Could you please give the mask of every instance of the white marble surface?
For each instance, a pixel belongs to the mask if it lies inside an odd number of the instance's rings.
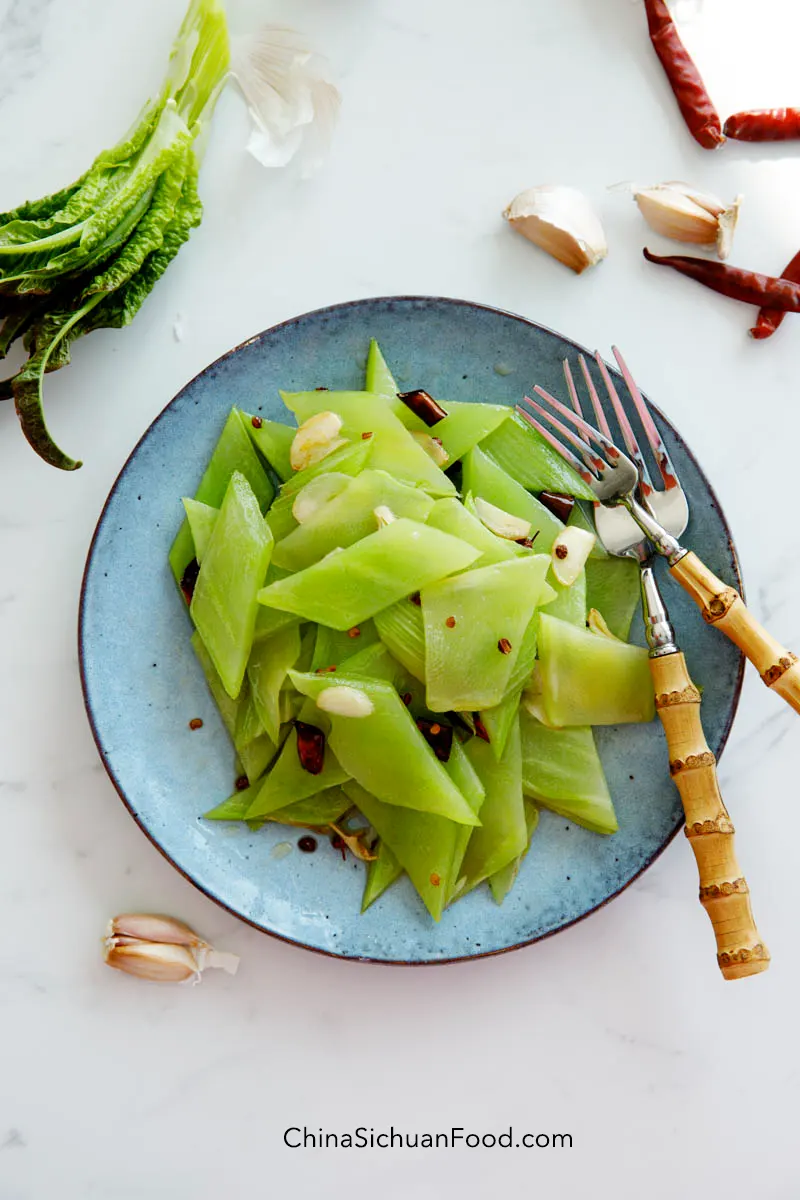
[[[726,986],[717,975],[709,929],[697,903],[694,862],[682,837],[626,894],[579,926],[524,952],[465,966],[403,972],[330,961],[270,940],[228,917],[175,873],[132,823],[102,771],[82,708],[75,637],[79,582],[95,518],[122,462],[147,423],[191,376],[231,345],[285,317],[346,298],[407,291],[469,297],[521,312],[593,346],[620,342],[643,384],[683,430],[716,485],[738,540],[753,609],[789,644],[800,645],[793,439],[800,440],[797,371],[800,325],[791,319],[771,342],[756,345],[746,335],[750,312],[641,261],[646,232],[630,200],[604,190],[619,179],[687,178],[723,195],[746,194],[734,260],[776,273],[800,245],[799,147],[700,151],[684,131],[648,46],[640,5],[629,0],[436,0],[304,0],[278,7],[230,0],[234,25],[276,14],[310,30],[335,59],[346,103],[330,166],[314,183],[264,171],[241,152],[247,121],[235,94],[221,100],[202,177],[206,219],[129,330],[97,333],[76,347],[73,366],[48,382],[48,410],[56,435],[87,464],[72,477],[44,467],[25,447],[8,404],[0,416],[0,1200],[281,1195],[425,1200],[536,1193],[549,1197],[798,1196],[796,1113],[800,1080],[796,1010],[799,975],[795,912],[797,720],[750,675],[720,774],[773,965],[768,975]],[[183,0],[0,0],[0,208],[61,185],[118,136],[158,77]],[[691,40],[722,109],[795,101],[798,17],[789,1],[700,0],[683,8]],[[243,958],[238,978],[213,977],[194,990],[141,985],[101,966],[98,937],[113,910],[173,911]],[[584,187],[601,207],[612,249],[607,262],[580,280],[511,236],[498,214],[516,190],[548,180]],[[303,1151],[283,1147],[284,1128],[307,1126],[571,1131],[573,1150]],[[760,477],[769,488],[756,503],[744,480]]]

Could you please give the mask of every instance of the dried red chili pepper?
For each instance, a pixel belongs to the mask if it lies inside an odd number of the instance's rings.
[[[490,740],[488,732],[478,712],[472,713],[476,736],[488,743]]]
[[[775,332],[782,322],[786,314],[784,311],[764,306],[759,311],[755,325],[751,328],[750,333],[753,338],[760,340],[768,338]],[[800,285],[800,251],[781,273],[781,278]]]
[[[321,729],[313,725],[302,722],[298,720],[295,724],[297,735],[297,747],[298,757],[302,768],[313,775],[320,774],[324,765],[325,743],[325,734]]]
[[[644,257],[654,264],[667,266],[717,292],[734,299],[761,307],[765,306],[784,312],[800,312],[800,285],[781,278],[772,277],[713,261],[687,256],[658,256],[645,249]]]
[[[539,499],[542,504],[561,521],[566,524],[570,516],[575,503],[574,497],[565,493],[548,491],[544,491],[539,494]]]
[[[755,142],[788,140],[800,138],[800,108],[777,108],[762,110],[742,111],[728,117],[724,126],[724,134],[734,139]]]
[[[724,142],[720,118],[709,96],[701,76],[681,39],[664,0],[644,0],[651,42],[665,72],[687,127],[697,142],[706,149],[715,149]]]
[[[414,390],[406,393],[398,393],[398,398],[430,428],[445,418],[448,414],[428,393],[422,390]]]

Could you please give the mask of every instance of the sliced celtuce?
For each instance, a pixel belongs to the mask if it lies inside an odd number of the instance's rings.
[[[425,491],[395,480],[386,472],[367,469],[354,478],[342,477],[343,485],[340,491],[310,513],[298,528],[287,534],[275,548],[273,562],[294,572],[316,563],[332,550],[351,546],[376,530],[379,514],[384,525],[387,508],[396,517],[405,517],[424,522],[433,505],[433,500]],[[321,475],[299,493],[298,500],[311,489],[321,487],[329,476]]]
[[[386,842],[380,841],[377,847],[375,859],[368,865],[364,886],[361,909],[363,914],[403,873],[403,868]]]
[[[560,454],[533,428],[514,412],[480,443],[480,452],[487,455],[515,481],[532,492],[551,491],[593,501],[595,496],[586,482],[568,465]]]
[[[219,513],[218,509],[199,501],[184,497],[183,503],[194,544],[195,554],[198,564],[201,564]]]
[[[216,508],[221,505],[233,472],[237,471],[246,478],[257,498],[262,512],[266,511],[274,497],[274,488],[254,449],[241,412],[234,407],[228,416],[195,495],[196,500]],[[169,553],[169,560],[176,582],[180,584],[187,567],[196,554],[188,519],[182,524]]]
[[[632,560],[614,557],[600,558],[590,557],[585,567],[587,595],[587,608],[600,611],[611,633],[622,640],[627,640],[633,618],[640,601],[640,574],[638,564]]]
[[[340,764],[330,746],[326,744],[322,770],[313,774],[302,766],[298,748],[298,733],[296,727],[288,737],[274,765],[258,791],[247,813],[247,820],[267,816],[301,800],[307,800],[321,790],[342,784],[349,778],[349,773]],[[324,721],[323,713],[313,704],[304,704],[300,714],[300,723],[318,726]]]
[[[234,471],[198,575],[191,604],[191,615],[228,693],[233,698],[238,697],[253,640],[257,608],[256,594],[263,584],[272,551],[273,541],[269,528],[261,514],[257,498],[244,476]]]
[[[543,706],[549,725],[565,726],[608,725],[651,721],[654,715],[653,690],[646,649],[613,640],[542,612],[539,621],[539,664],[541,672]]]
[[[473,513],[468,505],[455,498],[445,498],[436,501],[426,519],[427,524],[459,538],[481,551],[481,556],[474,565],[482,567],[498,562],[511,560],[520,552],[520,548],[490,531],[477,517],[477,506],[472,501]]]
[[[290,450],[290,463],[295,472],[313,466],[345,444],[346,439],[339,436],[343,423],[341,417],[334,412],[325,410],[311,416],[300,425],[293,439]]]
[[[690,244],[715,245],[720,259],[726,259],[730,251],[742,197],[738,196],[729,206],[715,197],[701,192],[682,182],[674,181],[634,190],[634,198],[645,219],[652,229],[666,237]]]
[[[262,589],[258,596],[259,602],[341,630],[346,630],[375,615],[390,605],[426,585],[471,565],[480,553],[460,540],[402,517],[346,549],[333,551],[321,561],[296,574]]]
[[[466,825],[480,824],[471,806],[453,782],[418,729],[413,718],[394,687],[382,682],[346,676],[342,670],[342,683],[349,687],[360,689],[373,705],[372,713],[357,720],[334,713],[325,714],[331,721],[329,746],[347,773],[369,792],[387,804],[432,813]],[[297,690],[314,699],[330,687],[330,677],[292,672],[292,679]]]
[[[462,486],[465,493],[471,493],[475,506],[480,498],[517,518],[530,523],[530,537],[534,539],[534,548],[539,553],[549,553],[555,539],[564,531],[564,524],[480,448],[476,447],[464,457]]]
[[[549,561],[545,555],[535,555],[471,570],[424,588],[421,593],[422,609],[425,627],[427,704],[435,713],[453,710],[472,711],[493,707],[504,698],[528,626],[543,593]]]
[[[551,553],[553,574],[559,583],[567,588],[575,583],[581,573],[597,539],[595,535],[576,526],[569,526],[564,529],[555,540]]]
[[[605,235],[598,217],[583,194],[574,188],[555,185],[543,185],[528,189],[516,196],[503,214],[511,226],[530,241],[579,274],[605,257],[608,251]]]
[[[591,728],[549,729],[524,711],[521,715],[522,775],[524,793],[551,810],[597,833],[610,834],[616,832],[618,825],[607,783],[596,748]]]
[[[472,831],[456,885],[455,896],[462,895],[518,858],[526,849],[528,841],[522,786],[522,766],[519,722],[515,720],[503,755],[499,761],[494,756],[489,745],[476,736],[466,745],[466,752],[485,789],[485,798],[480,810],[481,827]]]
[[[351,477],[338,472],[329,472],[312,478],[294,497],[291,511],[296,522],[300,525],[306,524],[325,506],[345,489],[351,481]]]

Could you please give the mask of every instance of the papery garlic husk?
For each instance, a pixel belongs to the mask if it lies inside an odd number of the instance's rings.
[[[605,235],[599,219],[583,194],[574,188],[557,185],[543,185],[521,192],[502,213],[514,229],[555,258],[579,274],[605,257],[608,251]]]
[[[694,245],[715,245],[719,258],[724,259],[729,255],[742,197],[738,195],[733,203],[727,206],[716,197],[704,193],[681,181],[672,181],[645,188],[634,188],[634,198],[645,219],[653,230],[671,239]]]
[[[171,917],[158,914],[140,914],[126,913],[113,918],[108,925],[104,942],[104,960],[109,966],[135,976],[157,982],[199,982],[202,973],[207,967],[220,968],[233,975],[237,972],[239,960],[237,955],[217,951],[183,922]]]
[[[558,581],[564,586],[571,586],[579,576],[596,542],[596,535],[577,526],[567,526],[554,542],[551,552],[551,560],[553,573]]]

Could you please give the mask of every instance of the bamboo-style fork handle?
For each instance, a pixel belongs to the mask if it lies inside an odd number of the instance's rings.
[[[749,889],[736,857],[733,826],[719,790],[715,759],[706,742],[700,716],[700,694],[690,678],[683,653],[677,652],[649,659],[655,690],[655,704],[665,732],[669,753],[670,772],[681,796],[686,820],[685,832],[697,861],[700,886],[700,900],[710,918],[716,938],[718,964],[725,979],[736,979],[762,972],[769,967],[770,956],[758,933],[751,910]]]
[[[800,712],[800,661],[796,655],[785,648],[764,629],[748,610],[738,591],[723,582],[710,571],[694,553],[687,552],[670,566],[671,573],[697,604],[705,621],[719,629],[739,648],[756,668],[765,684],[783,698],[795,711]]]

